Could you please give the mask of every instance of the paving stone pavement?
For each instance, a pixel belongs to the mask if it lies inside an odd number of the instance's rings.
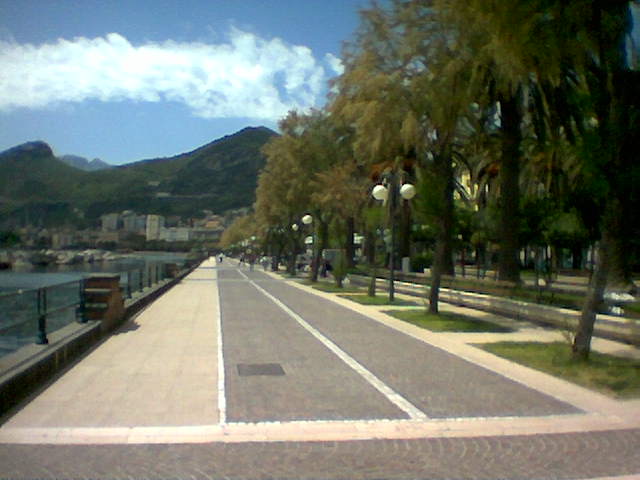
[[[543,415],[579,412],[576,408],[548,397],[480,367],[469,363],[445,351],[431,346],[382,325],[373,323],[365,316],[337,304],[328,303],[318,296],[304,292],[278,281],[262,281],[261,286],[274,294],[293,309],[304,314],[305,318],[340,345],[357,360],[421,409],[431,418],[440,418]]]
[[[84,478],[107,479],[143,478],[322,479],[531,479],[640,478],[640,401],[614,400],[498,358],[468,344],[477,336],[434,334],[390,318],[373,307],[363,307],[263,273],[208,262],[139,316],[135,329],[96,350],[0,428],[0,479]],[[109,394],[108,409],[100,399],[98,370],[108,368],[109,385],[116,383],[118,395]],[[118,405],[131,405],[126,389],[134,390],[135,409],[124,415]],[[73,414],[66,411],[87,398],[92,402]],[[187,406],[161,406],[190,398]],[[196,366],[198,379],[189,375],[189,362]],[[152,354],[155,348],[164,352],[157,358]],[[105,361],[116,351],[117,361]],[[179,353],[180,364],[169,361]],[[42,410],[55,407],[59,415]],[[153,408],[145,409],[145,396]],[[154,381],[161,395],[154,394]]]
[[[451,439],[441,438],[413,440],[378,440],[342,442],[256,442],[239,444],[161,445],[43,446],[7,445],[0,449],[1,478],[11,479],[80,478],[114,479],[352,479],[578,479],[625,475],[632,479],[640,470],[640,429],[609,432]]]
[[[234,271],[225,271],[219,278],[226,377],[227,421],[245,422],[330,419],[352,419],[407,418],[404,414],[377,392],[352,370],[310,335],[274,303],[262,295],[255,295],[255,288],[246,281],[238,282],[234,280],[243,279]],[[238,365],[266,365],[279,365],[284,370],[284,375],[239,375]]]

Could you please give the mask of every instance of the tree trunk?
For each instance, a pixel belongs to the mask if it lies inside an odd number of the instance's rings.
[[[577,246],[572,246],[571,250],[572,258],[572,270],[581,270],[583,266],[583,249],[581,245]]]
[[[412,224],[411,219],[411,209],[408,202],[400,199],[401,207],[401,216],[399,234],[399,258],[410,257],[411,235],[411,228]]]
[[[354,241],[355,227],[355,220],[353,217],[349,217],[346,221],[346,226],[345,251],[346,258],[345,258],[347,270],[354,267],[355,247]]]
[[[518,255],[519,251],[519,206],[520,194],[519,183],[520,171],[521,115],[519,109],[519,101],[522,94],[520,88],[515,95],[504,95],[500,97],[502,142],[502,148],[499,177],[500,189],[500,247],[498,267],[498,279],[520,283],[520,271]]]
[[[375,297],[376,295],[377,270],[377,268],[375,264],[371,267],[370,272],[370,276],[371,274],[367,295],[370,297]]]
[[[371,242],[370,244],[370,249],[373,254],[369,258],[370,276],[371,274],[370,282],[368,288],[368,296],[372,297],[376,296],[377,267],[375,255],[377,247],[377,243],[376,241],[377,237],[374,233],[370,238]]]
[[[318,226],[316,234],[314,240],[314,248],[315,252],[311,273],[311,281],[315,283],[318,279],[318,275],[320,267],[322,260],[322,252],[326,247],[328,239],[328,227],[327,223],[322,221],[323,220],[318,220]]]
[[[608,276],[610,252],[611,245],[610,241],[609,232],[604,231],[600,244],[594,273],[591,279],[588,292],[582,310],[572,348],[574,358],[581,360],[588,360],[590,352],[590,346],[594,328],[597,313],[602,305]]]
[[[291,254],[288,259],[287,268],[287,273],[290,275],[295,276],[296,272],[296,254],[295,249]]]
[[[610,290],[621,292],[632,292],[635,290],[631,274],[628,253],[630,251],[629,240],[632,234],[628,227],[633,223],[627,220],[633,217],[631,213],[622,211],[619,220],[612,227],[613,231],[610,240],[611,244],[609,262],[609,269],[607,283]],[[624,209],[625,205],[620,204],[619,208]]]
[[[365,256],[368,264],[370,265],[375,262],[376,250],[376,232],[367,231],[365,235]]]
[[[428,313],[437,314],[439,310],[439,291],[441,283],[443,260],[443,256],[444,249],[442,243],[439,239],[436,243],[436,249],[434,261],[431,270],[431,274],[429,296],[429,304]]]
[[[439,291],[442,274],[454,274],[452,238],[454,223],[454,204],[453,200],[454,182],[453,169],[450,154],[447,152],[441,155],[436,156],[434,165],[436,176],[441,182],[438,192],[440,196],[439,203],[442,209],[439,219],[436,237],[436,245],[434,259],[431,271],[431,284],[429,294],[429,313],[438,313]]]
[[[629,176],[630,159],[634,157],[636,139],[629,116],[633,91],[638,85],[628,73],[626,62],[625,36],[629,27],[629,2],[597,2],[593,11],[592,30],[597,34],[599,63],[591,87],[595,93],[595,106],[599,123],[598,128],[600,147],[598,154],[602,160],[600,173],[609,185],[603,214],[601,220],[601,240],[595,267],[587,297],[585,301],[572,349],[574,358],[584,360],[588,359],[596,314],[602,303],[609,273],[613,264],[619,264],[624,252],[622,237],[625,223],[629,221],[622,207],[628,204],[633,182]]]

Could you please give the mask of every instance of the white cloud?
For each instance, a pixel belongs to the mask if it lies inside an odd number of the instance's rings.
[[[340,75],[344,74],[344,65],[341,59],[330,53],[325,54],[325,60],[335,74]]]
[[[266,40],[234,28],[230,33],[228,43],[216,44],[164,42],[135,46],[117,32],[95,39],[79,38],[35,46],[0,40],[0,111],[23,108],[35,109],[66,102],[80,102],[91,99],[106,101],[130,100],[156,102],[164,100],[181,102],[187,105],[195,115],[206,118],[246,117],[276,120],[292,109],[306,109],[322,102],[327,80],[326,70],[307,47],[290,45],[277,38]],[[336,64],[331,58],[330,65],[333,70]]]

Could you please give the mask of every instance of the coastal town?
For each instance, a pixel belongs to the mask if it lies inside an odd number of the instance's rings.
[[[216,244],[225,228],[239,215],[246,214],[245,209],[240,209],[219,215],[205,209],[203,217],[186,219],[176,216],[166,216],[155,214],[139,214],[131,210],[101,215],[99,228],[78,230],[66,227],[46,228],[30,225],[18,228],[13,231],[13,241],[0,247],[0,269],[18,269],[54,264],[63,265],[109,261],[120,259],[122,254],[140,250],[186,251],[196,248],[209,248]]]

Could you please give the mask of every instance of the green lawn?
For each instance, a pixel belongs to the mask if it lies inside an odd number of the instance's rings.
[[[335,283],[319,282],[313,283],[308,280],[304,280],[303,284],[313,287],[315,289],[331,293],[360,293],[364,291],[362,288],[358,287],[351,286],[347,286],[342,288],[338,288]]]
[[[640,318],[640,302],[633,302],[624,305],[623,308],[625,316],[627,316],[633,318]]]
[[[512,330],[506,327],[482,320],[475,319],[475,318],[447,312],[441,312],[438,314],[430,314],[423,310],[410,310],[408,311],[398,310],[384,312],[394,317],[428,330],[440,332],[491,332],[502,333],[511,332]]]
[[[399,298],[395,298],[393,302],[389,302],[388,295],[380,295],[373,297],[363,294],[357,295],[340,295],[340,297],[348,299],[363,305],[384,305],[407,306],[416,306],[420,305],[416,302],[398,299]]]
[[[592,352],[588,362],[577,361],[572,359],[569,345],[561,342],[551,344],[531,342],[501,342],[481,345],[484,350],[532,368],[543,371],[563,379],[609,395],[623,398],[640,397],[640,361],[616,357]]]

